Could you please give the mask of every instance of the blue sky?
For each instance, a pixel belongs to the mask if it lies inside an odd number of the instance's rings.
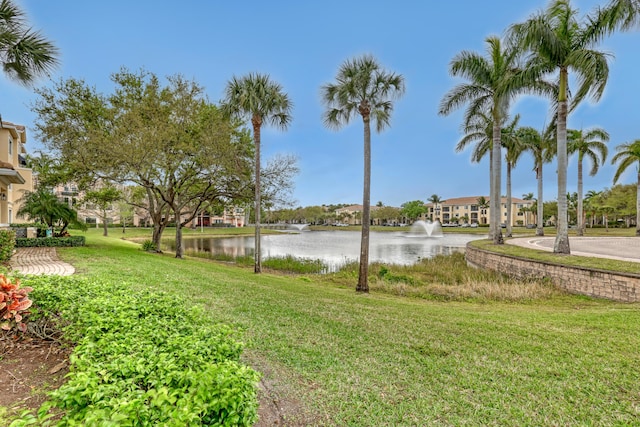
[[[229,77],[255,71],[268,74],[283,87],[294,103],[292,126],[285,132],[262,128],[263,161],[278,153],[296,155],[301,169],[293,196],[299,206],[341,203],[362,203],[363,161],[362,123],[359,118],[338,132],[323,128],[320,86],[333,80],[342,61],[366,53],[374,55],[383,66],[406,77],[406,93],[396,104],[390,127],[381,134],[372,133],[372,173],[371,202],[397,206],[409,200],[425,200],[434,192],[444,199],[465,196],[488,195],[488,159],[478,164],[470,163],[470,149],[458,155],[453,149],[460,138],[461,110],[445,118],[437,115],[439,103],[446,92],[462,81],[448,75],[448,65],[455,54],[465,49],[484,53],[484,39],[490,35],[501,35],[510,24],[520,22],[548,4],[542,0],[463,0],[444,2],[417,0],[384,1],[380,0],[267,1],[143,0],[55,0],[16,0],[26,10],[31,23],[61,48],[61,65],[51,79],[81,78],[102,92],[111,92],[110,75],[124,66],[134,71],[143,68],[163,77],[179,73],[203,85],[211,102],[220,100]],[[611,134],[609,158],[596,177],[585,177],[585,190],[611,188],[614,169],[609,162],[616,145],[640,138],[639,112],[640,82],[638,75],[640,35],[638,31],[613,36],[602,42],[601,49],[611,53],[609,84],[599,104],[585,103],[569,118],[569,128],[602,127]],[[1,77],[0,84],[2,119],[32,128],[35,117],[29,107],[36,98],[32,91]],[[521,113],[521,124],[541,128],[548,119],[548,101],[525,96],[515,104],[512,113]],[[513,196],[537,191],[531,156],[525,153],[513,173]],[[545,165],[545,200],[554,200],[557,193],[556,168],[554,163]],[[576,158],[569,159],[568,191],[576,191]],[[606,0],[575,0],[571,3],[585,13]],[[27,143],[30,153],[42,147],[32,129]],[[619,182],[635,183],[635,169],[628,169]],[[46,79],[37,85],[50,85]]]

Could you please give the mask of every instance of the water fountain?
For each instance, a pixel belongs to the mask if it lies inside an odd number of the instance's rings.
[[[307,224],[288,224],[287,227],[288,230],[299,231],[310,231],[309,225]]]
[[[420,220],[413,223],[408,234],[409,236],[418,237],[443,237],[442,228],[439,221],[433,222]]]

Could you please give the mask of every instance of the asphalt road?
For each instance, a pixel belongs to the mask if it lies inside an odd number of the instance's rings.
[[[588,256],[623,260],[625,261],[640,262],[640,237],[569,237],[569,244],[572,255]],[[505,243],[542,250],[552,251],[555,239],[555,235],[550,237],[532,237],[508,239]]]

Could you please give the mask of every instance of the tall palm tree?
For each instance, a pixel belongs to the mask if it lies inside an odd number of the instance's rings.
[[[0,0],[0,59],[4,72],[9,78],[25,85],[30,85],[39,77],[48,75],[58,64],[58,49],[40,33],[27,26],[26,15],[12,0]]]
[[[544,236],[543,200],[543,164],[549,162],[553,157],[555,151],[552,139],[554,132],[553,126],[548,126],[542,133],[531,127],[523,127],[518,129],[518,137],[522,142],[528,151],[532,153],[534,160],[534,172],[536,173],[537,185],[537,201],[536,206],[537,210],[536,215],[537,224],[536,231],[536,236]]]
[[[336,82],[323,85],[321,89],[322,97],[326,110],[323,115],[325,126],[332,129],[339,129],[347,124],[358,115],[362,117],[364,128],[364,175],[362,225],[359,275],[356,292],[369,292],[368,279],[370,209],[371,144],[370,122],[373,118],[378,133],[389,125],[393,106],[393,101],[401,97],[405,91],[404,76],[384,70],[374,57],[369,55],[365,55],[344,62],[338,71],[336,78]]]
[[[586,131],[580,130],[567,130],[567,149],[569,154],[578,153],[577,209],[577,236],[583,236],[585,227],[584,220],[583,195],[583,161],[586,156],[591,160],[592,167],[589,174],[593,177],[598,171],[600,165],[604,165],[608,152],[606,142],[609,142],[609,134],[604,130],[600,128],[594,128]]]
[[[454,151],[461,152],[472,142],[476,142],[471,158],[471,162],[478,163],[489,153],[489,167],[490,189],[493,182],[493,152],[492,148],[493,134],[493,120],[490,112],[480,110],[475,112],[471,115],[466,117],[461,128],[463,136],[456,146]],[[490,227],[489,239],[493,240],[493,226]]]
[[[637,189],[636,212],[636,236],[640,236],[640,139],[637,139],[630,143],[621,144],[616,147],[616,153],[612,159],[612,164],[619,163],[613,178],[613,184],[617,182],[621,175],[628,167],[637,162],[638,167],[637,170]]]
[[[286,131],[292,119],[291,113],[293,106],[287,95],[279,84],[271,80],[267,74],[251,73],[239,78],[234,76],[227,84],[225,92],[226,96],[221,109],[229,116],[249,119],[252,125],[255,147],[255,240],[254,269],[255,273],[261,273],[261,247],[260,243],[261,199],[260,173],[261,167],[261,126],[266,123]]]
[[[480,112],[488,112],[492,120],[492,179],[490,189],[491,235],[495,244],[503,244],[503,237],[499,226],[500,218],[501,164],[501,126],[508,112],[510,101],[523,91],[544,92],[538,80],[537,69],[533,68],[521,71],[519,67],[520,50],[511,45],[503,46],[499,37],[491,36],[486,39],[487,55],[483,56],[475,52],[463,51],[455,56],[450,65],[450,74],[463,77],[469,82],[459,84],[447,93],[440,103],[439,114],[446,115],[466,104],[465,122]]]
[[[567,183],[567,135],[566,126],[568,114],[588,95],[597,102],[601,97],[608,79],[608,71],[607,54],[595,49],[606,23],[601,20],[600,15],[595,14],[582,20],[578,20],[578,10],[571,7],[570,0],[553,0],[545,10],[534,15],[523,23],[513,25],[510,29],[510,37],[524,49],[531,52],[527,66],[550,73],[557,73],[558,79],[557,106],[557,153],[558,175],[558,225],[554,248],[555,253],[570,254],[568,234],[566,189]],[[569,71],[574,73],[578,89],[574,91],[569,108]]]
[[[520,157],[526,148],[523,142],[518,136],[517,127],[520,118],[517,114],[508,125],[502,129],[502,142],[506,151],[505,155],[506,169],[506,212],[507,216],[506,225],[506,237],[512,237],[512,178],[511,180],[512,170],[516,165]]]
[[[432,203],[434,204],[434,210],[436,214],[439,212],[439,207],[438,207],[443,201],[441,197],[436,194],[432,194],[427,200]],[[442,222],[439,217],[435,217],[434,216],[435,220]]]

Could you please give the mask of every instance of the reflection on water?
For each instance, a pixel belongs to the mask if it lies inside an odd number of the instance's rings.
[[[300,258],[319,259],[329,266],[329,270],[334,271],[345,263],[359,260],[360,246],[360,231],[315,231],[296,234],[262,235],[262,259],[290,255]],[[370,232],[370,262],[381,262],[389,264],[411,265],[424,258],[431,258],[437,255],[463,251],[468,241],[485,238],[485,236],[474,234],[447,234],[442,237],[427,237],[423,235],[411,235],[401,232]],[[183,239],[185,250],[190,251],[205,252],[218,255],[222,254],[233,257],[254,255],[254,236],[234,236],[222,238],[203,238],[191,237]]]

